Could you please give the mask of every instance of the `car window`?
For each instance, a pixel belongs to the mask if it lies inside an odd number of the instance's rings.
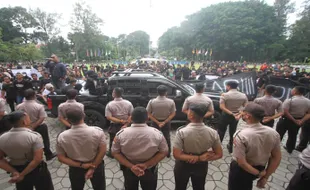
[[[147,85],[148,85],[149,90],[149,94],[152,95],[157,95],[157,87],[160,85],[162,85],[162,83],[156,82],[151,82],[149,81]],[[166,86],[168,90],[167,94],[168,96],[171,95],[175,95],[174,88],[168,85],[164,85]]]
[[[124,93],[122,94],[127,95],[141,95],[141,80],[120,80],[117,82],[117,86],[120,87],[122,87],[124,89]]]

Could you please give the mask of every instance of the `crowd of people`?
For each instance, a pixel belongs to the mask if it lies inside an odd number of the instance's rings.
[[[39,190],[54,190],[50,173],[43,158],[44,153],[47,162],[57,156],[59,161],[69,167],[69,177],[72,190],[83,190],[86,180],[90,179],[94,190],[106,189],[104,157],[106,155],[117,160],[124,175],[124,185],[126,190],[137,190],[140,183],[143,190],[156,190],[158,163],[166,157],[173,155],[175,159],[174,174],[176,190],[186,190],[190,178],[194,190],[204,189],[208,170],[208,162],[221,159],[223,155],[223,140],[229,126],[229,141],[226,148],[232,155],[228,180],[228,190],[248,190],[253,188],[253,181],[258,179],[256,187],[265,188],[269,178],[275,172],[281,161],[281,141],[287,131],[288,137],[285,148],[290,155],[294,149],[301,152],[298,169],[288,185],[287,190],[305,190],[310,188],[310,100],[304,97],[305,88],[297,85],[292,91],[292,97],[282,102],[272,96],[277,89],[261,76],[262,83],[259,87],[264,90],[264,96],[248,102],[247,96],[238,90],[238,83],[233,81],[226,82],[226,92],[220,96],[221,122],[215,130],[203,122],[214,114],[214,106],[212,100],[204,94],[205,88],[204,84],[198,83],[195,87],[196,94],[186,98],[181,111],[187,115],[188,124],[178,128],[173,143],[170,138],[171,122],[177,112],[175,102],[167,97],[167,87],[163,85],[157,87],[158,96],[150,100],[147,106],[134,108],[131,103],[123,98],[123,89],[119,87],[113,88],[113,100],[105,106],[105,116],[111,122],[108,129],[109,143],[102,128],[87,125],[84,121],[84,105],[76,101],[81,86],[76,85],[76,80],[85,78],[87,88],[94,93],[98,93],[96,86],[100,78],[109,77],[113,71],[131,68],[147,70],[152,69],[176,80],[186,80],[206,73],[215,71],[222,77],[235,73],[250,71],[246,63],[232,63],[218,62],[204,64],[193,71],[193,63],[175,68],[165,63],[122,65],[103,68],[99,66],[92,66],[88,69],[86,65],[67,66],[60,62],[56,55],[52,55],[45,65],[39,65],[35,68],[44,75],[40,80],[33,75],[31,80],[19,72],[15,77],[8,68],[2,71],[3,85],[0,102],[1,135],[0,140],[0,168],[11,174],[10,183],[16,183],[17,190],[26,190],[35,188]],[[47,116],[43,104],[35,99],[45,98],[47,94],[60,93],[67,95],[67,100],[58,107],[58,118],[67,128],[57,136],[56,153],[51,152],[47,125],[43,123]],[[307,74],[287,66],[262,64],[259,70],[264,73],[286,73],[285,77],[307,78]],[[10,105],[12,113],[5,114],[5,103]],[[295,147],[300,127],[302,129],[299,145]],[[245,123],[240,128],[236,127],[241,120]],[[65,86],[66,80],[70,84]]]

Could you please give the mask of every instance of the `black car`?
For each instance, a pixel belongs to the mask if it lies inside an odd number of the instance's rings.
[[[141,106],[146,107],[150,99],[157,97],[157,87],[160,85],[165,85],[168,89],[168,97],[175,101],[177,112],[172,122],[180,122],[185,123],[187,120],[187,116],[182,111],[182,107],[184,102],[187,97],[193,95],[196,91],[189,85],[179,83],[154,72],[138,71],[134,71],[130,72],[114,72],[107,80],[108,86],[107,93],[99,96],[91,95],[83,93],[77,97],[77,101],[84,104],[85,114],[85,121],[88,125],[99,126],[103,128],[108,125],[105,115],[105,107],[109,101],[113,100],[112,92],[115,87],[122,87],[124,90],[123,98],[131,102],[134,107]],[[52,102],[52,107],[51,111],[54,116],[58,116],[58,106],[67,100],[65,95],[51,95],[49,97]],[[213,100],[215,111],[214,117],[208,121],[210,124],[214,125],[218,123],[219,113],[219,93],[210,94],[212,93],[206,94]]]

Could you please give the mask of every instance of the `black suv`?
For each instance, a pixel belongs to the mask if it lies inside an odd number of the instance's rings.
[[[105,115],[105,107],[109,101],[113,100],[112,96],[112,92],[115,87],[122,87],[124,90],[123,98],[131,102],[134,107],[141,106],[146,107],[150,99],[157,97],[157,87],[160,85],[165,85],[168,89],[168,97],[175,101],[177,112],[172,122],[186,122],[186,115],[182,111],[182,107],[184,102],[187,97],[193,95],[196,91],[189,85],[180,83],[165,77],[155,72],[137,71],[133,71],[129,72],[114,72],[111,77],[107,79],[108,89],[106,94],[100,96],[96,96],[87,94],[83,94],[77,97],[77,101],[81,102],[84,106],[86,115],[85,122],[89,125],[98,126],[103,128],[108,125]],[[214,125],[218,123],[219,111],[219,94],[206,93],[213,101],[215,109],[215,113],[212,119],[209,120],[210,124]],[[49,97],[52,102],[52,106],[51,112],[56,117],[58,113],[57,109],[60,104],[66,101],[66,95],[51,95]]]

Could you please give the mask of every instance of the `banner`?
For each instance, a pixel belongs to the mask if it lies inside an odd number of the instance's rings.
[[[256,72],[250,72],[246,73],[243,73],[237,74],[227,77],[210,80],[207,80],[204,82],[206,87],[205,93],[211,92],[209,93],[213,95],[213,96],[217,96],[219,97],[222,93],[226,92],[226,84],[231,81],[234,81],[238,83],[238,90],[246,94],[249,100],[254,100],[257,94],[256,76]],[[198,83],[200,83],[203,81],[183,81],[187,84],[193,87]],[[214,95],[217,94],[219,95]]]

